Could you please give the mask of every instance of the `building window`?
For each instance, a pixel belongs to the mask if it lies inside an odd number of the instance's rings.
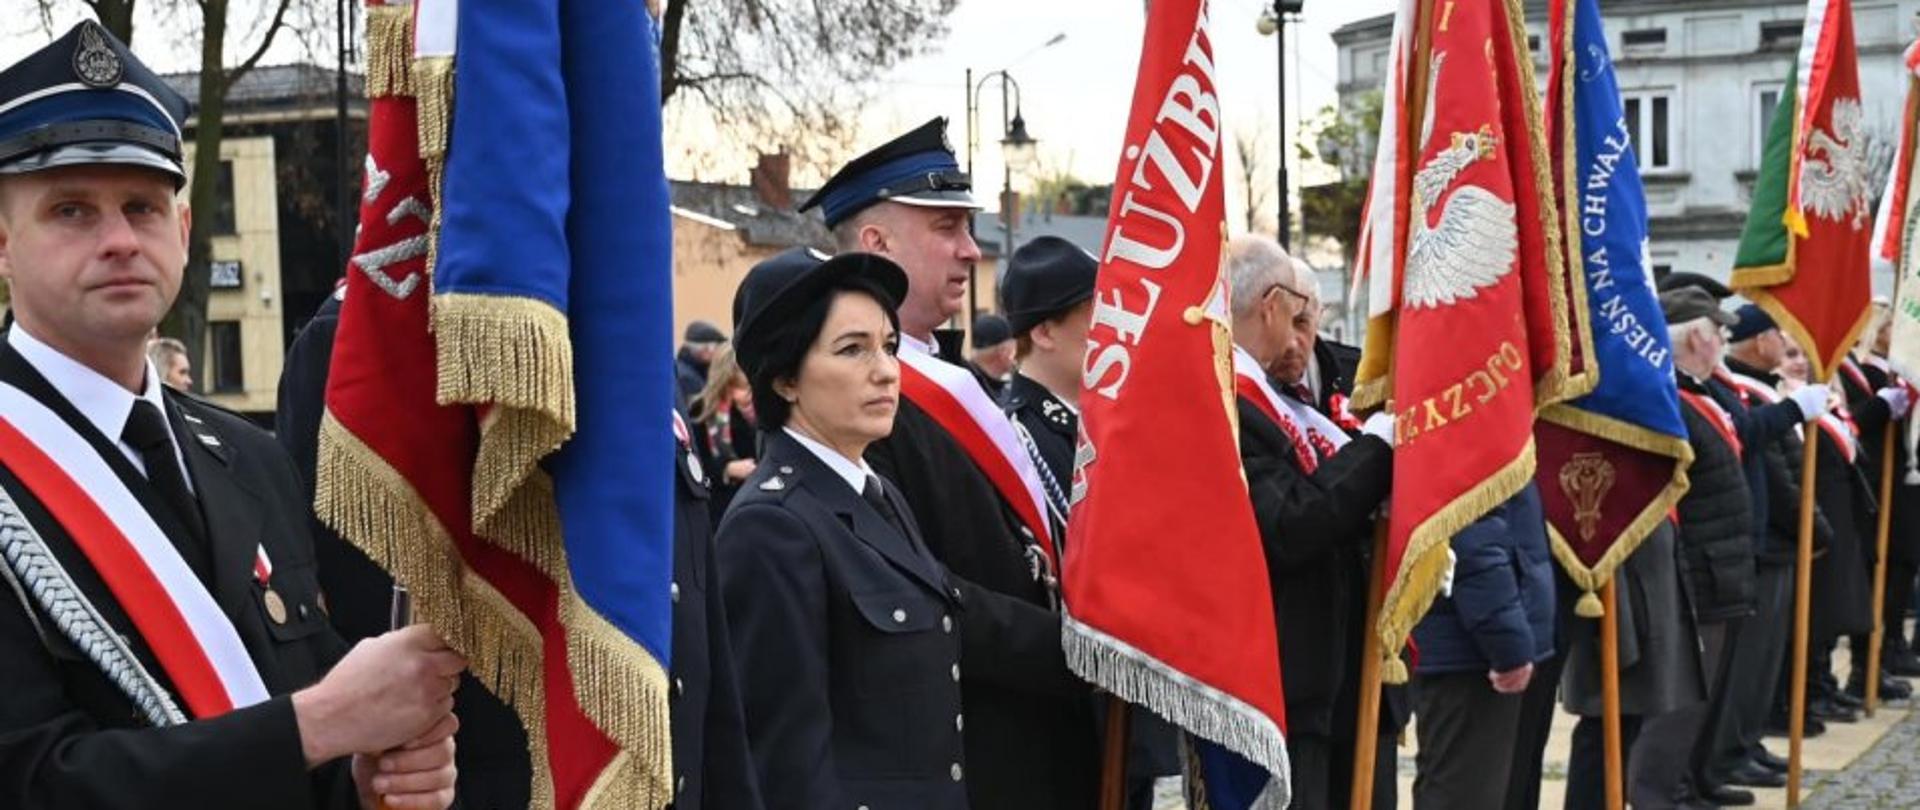
[[[1762,164],[1768,134],[1773,124],[1775,115],[1779,108],[1784,86],[1776,84],[1761,86],[1756,89],[1752,137],[1751,137],[1753,161],[1751,165],[1756,167]]]
[[[211,389],[215,393],[242,392],[244,388],[241,323],[237,321],[214,321],[209,323],[207,331],[211,368],[205,379],[210,381]]]
[[[1805,22],[1797,19],[1764,21],[1759,24],[1760,46],[1761,50],[1793,50],[1799,47]]]
[[[1665,28],[1655,28],[1623,31],[1621,35],[1623,49],[1636,51],[1663,50],[1667,40],[1667,32]]]
[[[233,164],[232,160],[222,160],[219,165],[218,176],[213,214],[213,232],[217,235],[232,235],[237,233]]]
[[[1541,36],[1537,34],[1529,34],[1527,37],[1527,46],[1530,53],[1539,54],[1542,42]]]
[[[1624,112],[1627,124],[1642,170],[1664,170],[1675,168],[1671,93],[1664,91],[1639,91],[1623,93]]]

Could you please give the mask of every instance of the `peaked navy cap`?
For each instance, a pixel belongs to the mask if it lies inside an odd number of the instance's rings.
[[[982,206],[972,198],[970,176],[960,171],[955,155],[946,137],[946,118],[940,116],[860,156],[845,165],[797,209],[803,212],[819,206],[829,229],[879,202],[891,201],[915,206],[978,209]]]
[[[0,72],[0,174],[18,174],[65,166],[100,164],[140,166],[168,173],[179,187],[185,182],[181,128],[187,102],[141,62],[120,41],[96,22],[86,20],[52,43]]]

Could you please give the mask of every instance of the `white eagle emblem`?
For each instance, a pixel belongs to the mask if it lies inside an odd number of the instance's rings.
[[[1855,98],[1838,98],[1831,108],[1831,132],[1817,128],[1810,133],[1800,169],[1800,195],[1802,211],[1835,222],[1851,219],[1851,227],[1857,230],[1866,226],[1872,194],[1868,178],[1870,159],[1868,139],[1862,129],[1864,115],[1860,101]]]
[[[1463,185],[1446,194],[1458,175],[1475,162],[1491,158],[1499,142],[1488,125],[1476,132],[1452,133],[1450,146],[1436,154],[1414,177],[1412,230],[1402,298],[1408,308],[1433,308],[1476,297],[1479,289],[1494,286],[1512,270],[1518,250],[1516,207],[1480,186]],[[1428,98],[1432,100],[1445,53],[1434,55]],[[1434,111],[1430,104],[1423,129],[1422,144],[1431,141]],[[1430,209],[1444,201],[1438,224],[1430,224]]]

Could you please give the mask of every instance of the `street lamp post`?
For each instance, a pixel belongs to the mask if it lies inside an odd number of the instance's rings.
[[[1290,186],[1286,150],[1286,112],[1287,104],[1286,37],[1285,28],[1291,17],[1296,19],[1303,9],[1305,0],[1275,0],[1272,4],[1264,8],[1255,26],[1261,35],[1275,35],[1277,44],[1278,118],[1277,126],[1278,134],[1277,204],[1278,214],[1277,226],[1278,240],[1284,248],[1291,250]]]
[[[973,172],[973,157],[978,139],[978,116],[980,95],[992,80],[998,78],[1002,103],[1002,118],[1003,186],[1000,200],[1000,208],[1004,226],[1002,243],[1001,262],[1007,261],[1014,249],[1014,238],[1018,216],[1011,186],[1011,176],[1016,167],[1024,171],[1035,156],[1037,141],[1028,133],[1021,109],[1019,83],[1005,70],[997,70],[987,74],[975,85],[970,68],[967,73],[969,91],[968,108],[967,170],[970,176]],[[974,271],[970,267],[968,313],[969,328],[977,308],[977,280],[973,277]],[[1063,37],[1056,37],[1049,46]]]

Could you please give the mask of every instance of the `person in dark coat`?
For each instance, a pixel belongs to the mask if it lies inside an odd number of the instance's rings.
[[[759,810],[763,805],[749,749],[738,679],[718,571],[716,547],[707,502],[710,497],[709,482],[683,417],[676,411],[674,576],[669,589],[673,612],[670,722],[674,782],[671,810]]]
[[[711,496],[708,500],[713,522],[717,523],[740,486],[756,467],[758,429],[749,386],[737,363],[732,349],[723,347],[713,358],[706,383],[689,404],[690,432],[710,484]]]
[[[727,341],[727,336],[712,324],[700,319],[689,323],[683,334],[683,345],[676,355],[676,371],[677,391],[681,401],[680,405],[685,408],[707,383],[710,365],[714,356]]]
[[[1628,805],[1646,810],[1673,807],[1677,783],[1684,769],[1660,758],[1658,743],[1643,748],[1638,741],[1645,720],[1684,711],[1697,715],[1705,708],[1707,679],[1700,653],[1701,641],[1680,572],[1676,524],[1663,520],[1613,574],[1617,608],[1609,618],[1618,625],[1620,709]],[[1566,711],[1579,717],[1572,734],[1564,806],[1568,810],[1599,810],[1604,806],[1605,778],[1600,638],[1598,621],[1577,619],[1566,624],[1568,649],[1559,697]],[[1721,482],[1744,488],[1730,464]],[[1562,599],[1561,610],[1571,612],[1571,601]],[[1684,764],[1684,742],[1679,761]]]
[[[1091,688],[1068,671],[1061,645],[1055,575],[1037,536],[947,426],[908,395],[902,396],[891,435],[867,447],[866,460],[898,489],[918,517],[927,547],[956,575],[1017,604],[1004,604],[1008,628],[969,644],[962,662],[969,800],[974,807],[1001,810],[1085,810],[1098,801],[1099,753]],[[848,163],[802,206],[819,206],[840,250],[878,253],[898,262],[909,276],[908,294],[900,307],[902,354],[958,381],[948,395],[977,402],[992,415],[968,409],[967,419],[1003,418],[982,389],[962,390],[958,384],[973,381],[952,353],[955,344],[935,345],[938,328],[962,311],[969,268],[980,252],[967,231],[967,219],[978,207],[944,137],[945,120],[938,118]],[[985,632],[980,622],[969,622],[968,635]]]
[[[1894,376],[1881,355],[1889,340],[1890,320],[1883,315],[1867,341],[1871,349],[1858,361],[1846,359],[1838,376],[1859,430],[1860,450],[1856,458],[1875,500],[1876,511],[1872,531],[1877,533],[1878,509],[1891,509],[1888,543],[1887,583],[1881,619],[1886,634],[1882,650],[1882,680],[1878,694],[1885,699],[1902,699],[1911,695],[1911,687],[1897,674],[1920,674],[1920,666],[1906,667],[1901,653],[1905,651],[1904,618],[1911,591],[1896,584],[1913,578],[1914,566],[1905,559],[1920,542],[1910,532],[1920,529],[1920,519],[1903,521],[1902,515],[1912,513],[1920,502],[1920,480],[1910,484],[1907,480],[1907,444],[1905,439],[1911,405],[1911,392]],[[1857,701],[1864,701],[1870,635],[1860,633],[1849,637],[1851,673],[1842,696]],[[1891,419],[1894,426],[1893,488],[1888,503],[1879,503],[1886,426]],[[1878,562],[1878,534],[1867,534],[1864,541],[1869,577]]]
[[[1755,558],[1753,614],[1741,624],[1730,645],[1731,667],[1737,674],[1726,694],[1726,710],[1715,716],[1712,747],[1704,766],[1703,782],[1768,788],[1784,785],[1783,760],[1761,742],[1770,725],[1785,728],[1785,715],[1771,716],[1791,640],[1791,612],[1800,508],[1802,440],[1792,428],[1811,421],[1824,411],[1830,394],[1824,386],[1804,386],[1782,397],[1777,369],[1784,357],[1785,338],[1765,311],[1750,303],[1735,311],[1737,321],[1728,331],[1729,346],[1723,366],[1715,372],[1716,384],[1725,385],[1737,400],[1729,407],[1739,424],[1750,483],[1755,483],[1754,470],[1760,471],[1754,504]],[[1815,542],[1817,549],[1830,544],[1831,527],[1815,507]],[[1810,736],[1823,732],[1823,727],[1816,718],[1806,726]]]
[[[762,262],[750,271],[735,299],[738,357],[750,380],[765,437],[762,462],[727,512],[718,532],[720,582],[740,666],[749,744],[763,797],[768,808],[891,807],[960,810],[968,807],[962,735],[961,653],[973,587],[952,577],[927,548],[914,513],[891,482],[876,474],[862,456],[867,445],[892,431],[900,381],[895,302],[906,293],[906,276],[891,260],[853,252],[823,262],[798,249]]]
[[[1692,804],[1727,788],[1699,777],[1699,765],[1711,743],[1714,706],[1722,706],[1733,674],[1726,651],[1740,621],[1751,612],[1754,570],[1752,495],[1743,462],[1743,442],[1732,409],[1740,407],[1738,397],[1711,382],[1725,349],[1721,329],[1734,319],[1703,291],[1681,288],[1662,293],[1661,304],[1668,323],[1681,410],[1694,460],[1688,471],[1690,488],[1677,504],[1677,553],[1683,591],[1700,641],[1699,667],[1706,680],[1708,702],[1645,716],[1628,756],[1632,777],[1629,788],[1634,807],[1667,808]]]
[[[1042,236],[1023,244],[1010,259],[999,288],[1006,320],[1016,345],[1017,368],[1001,399],[1041,476],[1053,518],[1062,525],[1069,510],[1066,496],[1072,480],[1079,425],[1079,397],[1099,261],[1085,251],[1060,237]],[[1129,810],[1152,810],[1155,780],[1181,774],[1176,730],[1151,710],[1135,705],[1129,712],[1125,788]],[[1098,722],[1105,722],[1105,704],[1100,704]]]
[[[1855,722],[1854,709],[1838,702],[1843,696],[1832,670],[1831,655],[1839,637],[1872,631],[1871,567],[1867,560],[1874,553],[1865,546],[1874,540],[1874,497],[1857,464],[1859,445],[1855,416],[1849,407],[1843,404],[1823,414],[1808,430],[1809,437],[1817,437],[1815,499],[1821,514],[1834,530],[1824,550],[1812,559],[1810,583],[1807,707],[1810,715],[1826,722]],[[1790,340],[1780,374],[1791,385],[1807,383],[1809,362],[1801,348]],[[1776,700],[1783,708],[1788,698],[1793,661],[1790,653]],[[1885,424],[1884,415],[1873,421]],[[1883,409],[1887,404],[1875,398]]]
[[[993,399],[998,400],[1003,396],[1015,367],[1016,347],[1015,337],[1007,319],[1001,316],[988,313],[977,315],[969,339],[972,351],[968,361],[968,368]]]
[[[179,136],[186,103],[99,24],[88,21],[0,73],[0,264],[15,321],[0,340],[0,416],[11,439],[0,447],[0,688],[0,804],[10,808],[369,808],[386,799],[403,806],[446,807],[454,800],[455,720],[448,699],[466,662],[425,625],[398,630],[349,648],[327,623],[298,474],[273,438],[238,415],[165,387],[144,352],[147,337],[175,301],[187,262],[188,214],[177,198],[186,178]]]
[[[1552,557],[1547,540],[1543,509],[1536,485],[1530,480],[1520,492],[1456,534],[1450,544],[1456,559],[1450,593],[1443,592],[1412,632],[1419,652],[1414,683],[1418,735],[1417,772],[1412,793],[1415,808],[1440,810],[1499,807],[1506,797],[1515,750],[1511,742],[1535,664],[1553,655],[1554,594]]]
[[[1349,442],[1343,434],[1324,444],[1310,440],[1318,414],[1304,404],[1282,398],[1268,380],[1258,399],[1244,391],[1236,400],[1241,454],[1255,517],[1266,552],[1280,646],[1294,806],[1306,810],[1333,807],[1334,784],[1346,793],[1352,770],[1351,755],[1357,712],[1336,712],[1346,684],[1358,677],[1361,651],[1353,646],[1355,626],[1363,623],[1364,609],[1356,610],[1355,588],[1365,594],[1366,550],[1371,546],[1373,518],[1390,490],[1392,416],[1374,414],[1363,434]],[[1286,356],[1298,358],[1307,345],[1295,328],[1311,328],[1311,321],[1295,321],[1307,303],[1287,253],[1270,238],[1250,236],[1234,240],[1228,248],[1236,364],[1264,376]],[[1319,431],[1339,432],[1327,419],[1318,419]]]

